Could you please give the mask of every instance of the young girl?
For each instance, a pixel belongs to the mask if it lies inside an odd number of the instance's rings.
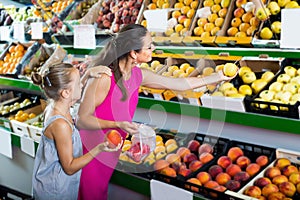
[[[34,73],[32,76],[33,83],[39,85],[47,97],[50,101],[44,112],[44,125],[43,132],[37,152],[34,165],[32,182],[33,188],[33,195],[35,199],[57,199],[76,200],[78,195],[79,182],[82,168],[86,165],[97,155],[101,152],[111,152],[116,151],[120,148],[121,144],[114,149],[108,147],[107,141],[101,142],[84,155],[82,153],[82,145],[79,133],[73,122],[70,112],[70,107],[81,98],[82,83],[90,77],[100,77],[102,72],[111,77],[110,69],[102,66],[87,70],[81,80],[79,70],[67,63],[63,63],[48,67],[42,74]]]

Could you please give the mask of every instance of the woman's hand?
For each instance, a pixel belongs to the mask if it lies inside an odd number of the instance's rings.
[[[111,148],[107,145],[109,145],[109,142],[107,141],[100,144],[99,143],[99,148],[101,152],[115,152],[119,150],[122,146],[123,144],[123,139],[122,142],[118,144],[119,145],[114,148]]]
[[[107,74],[108,76],[112,76],[112,74],[111,69],[105,66],[100,65],[100,66],[93,67],[88,69],[86,72],[87,74],[88,72],[89,77],[97,78],[101,77],[101,74]]]
[[[221,81],[226,81],[231,80],[236,77],[237,73],[238,75],[238,69],[236,72],[234,76],[229,77],[224,75],[223,70],[220,70],[217,72],[220,77]]]
[[[120,122],[117,122],[117,127],[123,130],[131,135],[138,133],[138,125],[135,123],[124,121]]]

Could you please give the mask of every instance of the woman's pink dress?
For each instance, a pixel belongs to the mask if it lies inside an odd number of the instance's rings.
[[[132,121],[138,101],[138,90],[142,80],[142,74],[140,68],[134,67],[132,70],[131,78],[123,82],[128,92],[128,99],[125,101],[121,101],[122,94],[115,82],[114,76],[111,77],[111,86],[107,96],[101,105],[96,108],[94,115],[99,118],[106,120],[121,121]],[[107,200],[108,187],[111,176],[118,161],[120,151],[118,152],[102,152],[87,165],[82,169],[79,192],[79,200]],[[95,146],[104,141],[105,133],[110,129],[104,129],[98,131],[80,130],[83,147],[83,153],[86,153]],[[124,139],[126,137],[126,133],[122,130],[118,129]]]

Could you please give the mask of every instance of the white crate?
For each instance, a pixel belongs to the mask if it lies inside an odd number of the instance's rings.
[[[20,136],[20,137],[25,135],[28,136],[29,136],[28,124],[24,122],[20,122],[16,120],[11,120],[11,124],[12,128],[14,134]]]
[[[30,125],[28,125],[29,132],[30,136],[34,141],[39,142],[42,134],[42,128],[36,126]]]
[[[204,94],[204,95],[200,97],[201,101],[203,107],[226,110],[233,111],[241,112],[245,112],[244,99],[245,98],[234,98],[222,96],[211,96],[207,94]]]

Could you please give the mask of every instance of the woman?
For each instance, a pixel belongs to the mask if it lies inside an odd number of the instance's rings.
[[[103,75],[100,79],[95,79],[88,82],[83,95],[78,114],[79,117],[78,122],[83,145],[83,152],[87,151],[97,143],[104,140],[106,132],[111,128],[117,128],[124,139],[127,133],[132,134],[136,133],[137,127],[132,124],[133,126],[127,129],[119,126],[113,126],[111,127],[103,125],[102,120],[120,121],[127,121],[131,122],[138,102],[138,90],[141,85],[153,88],[177,90],[183,91],[234,78],[224,76],[222,72],[207,77],[201,78],[192,77],[186,78],[174,78],[162,76],[154,73],[146,69],[140,69],[137,64],[152,61],[152,52],[155,48],[150,34],[145,27],[137,24],[131,24],[122,28],[116,37],[111,40],[91,63],[90,67],[96,66],[100,64],[111,68],[113,74],[111,77]],[[82,171],[79,194],[79,199],[93,199],[97,200],[102,199],[106,200],[110,178],[118,161],[120,151],[109,154],[103,153],[87,165]]]

